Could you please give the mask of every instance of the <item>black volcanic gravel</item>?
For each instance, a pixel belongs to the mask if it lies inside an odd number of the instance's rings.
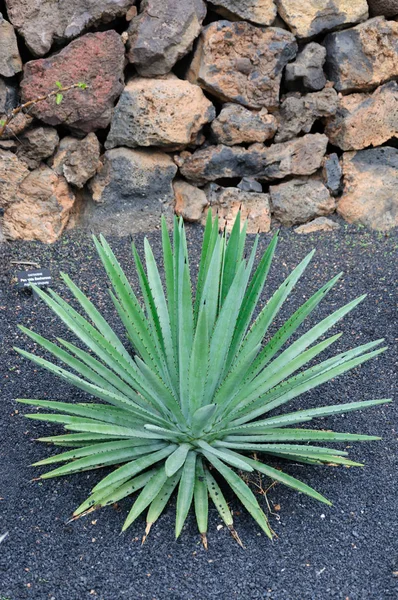
[[[74,523],[66,524],[74,508],[84,499],[100,474],[95,472],[42,482],[30,480],[41,472],[29,465],[49,454],[49,449],[33,440],[39,436],[60,431],[57,426],[23,419],[20,413],[30,410],[13,402],[18,397],[81,400],[84,396],[22,358],[11,349],[16,345],[31,349],[34,345],[16,330],[19,322],[49,337],[66,334],[63,326],[42,303],[25,292],[19,292],[13,282],[18,260],[36,261],[54,273],[54,289],[66,293],[57,272],[66,270],[114,324],[105,278],[89,236],[81,232],[71,232],[51,247],[32,242],[0,246],[0,372],[2,408],[0,418],[0,535],[8,531],[8,538],[0,544],[0,600],[137,600],[217,600],[386,600],[398,598],[398,564],[397,403],[358,413],[317,421],[319,427],[381,435],[383,441],[355,445],[350,456],[366,463],[363,469],[301,466],[285,463],[283,468],[325,494],[335,504],[330,508],[278,484],[267,493],[270,506],[277,506],[280,521],[271,513],[270,522],[279,537],[271,543],[234,499],[235,524],[247,550],[237,547],[213,508],[210,512],[208,552],[200,546],[193,515],[189,518],[179,541],[174,541],[174,501],[154,527],[144,547],[140,542],[145,520],[140,518],[124,536],[118,534],[132,500],[124,500],[119,508],[104,509]],[[387,236],[343,225],[339,232],[301,236],[283,230],[264,299],[313,246],[318,250],[310,267],[277,320],[276,326],[320,285],[341,269],[346,273],[325,302],[316,310],[315,321],[364,291],[368,293],[367,299],[334,330],[346,331],[333,352],[385,336],[390,350],[380,357],[293,402],[294,408],[366,399],[394,397],[397,387],[397,365],[398,335],[397,317],[398,233]],[[128,239],[108,239],[135,285]],[[194,266],[198,259],[202,230],[193,226],[187,230]],[[149,235],[156,257],[161,253],[159,231]],[[262,250],[269,239],[269,235],[261,237]],[[143,236],[136,236],[137,245],[142,248]],[[265,499],[258,498],[267,511]]]

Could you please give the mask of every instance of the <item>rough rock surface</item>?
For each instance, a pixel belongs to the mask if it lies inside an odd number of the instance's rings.
[[[124,15],[136,0],[67,0],[63,1],[45,0],[6,0],[9,18],[14,26],[24,38],[27,46],[35,56],[42,56],[48,52],[54,42],[62,42],[75,37],[88,28],[103,22],[108,22],[117,17]]]
[[[150,77],[168,73],[179,59],[186,55],[192,48],[194,41],[200,33],[203,20],[206,14],[206,5],[202,0],[144,0],[141,3],[141,13],[131,20],[128,32],[128,59],[135,67],[140,75]]]
[[[342,169],[338,155],[336,153],[332,153],[324,158],[322,170],[323,180],[326,186],[330,192],[333,196],[337,196],[342,190]]]
[[[164,153],[148,150],[133,150],[125,148],[116,148],[105,152],[103,167],[89,184],[92,194],[92,202],[87,204],[85,211],[82,217],[82,223],[88,225],[95,231],[100,231],[117,235],[126,235],[133,232],[152,228],[154,223],[158,223],[162,212],[168,208],[164,205],[174,203],[174,196],[172,184],[177,168],[170,156]]]
[[[87,34],[72,42],[58,53],[47,58],[31,61],[25,64],[21,88],[23,101],[29,101],[54,90],[55,82],[61,79],[65,87],[82,81],[88,86],[85,90],[75,89],[65,92],[63,101],[57,106],[54,97],[34,105],[31,112],[34,116],[51,125],[67,124],[71,129],[88,133],[97,128],[104,128],[110,123],[114,102],[123,90],[124,46],[119,35],[114,30],[91,34]]]
[[[255,179],[254,178],[244,177],[237,185],[237,187],[243,191],[250,192],[262,192],[262,184]]]
[[[237,188],[225,188],[212,184],[207,189],[207,194],[209,205],[212,209],[214,215],[216,211],[219,217],[220,229],[226,228],[230,233],[238,212],[240,209],[242,218],[248,221],[247,232],[251,234],[260,232],[265,233],[270,231],[271,225],[271,212],[270,207],[269,194],[248,192],[243,191]],[[202,223],[205,224],[207,215],[206,210],[202,218]]]
[[[338,223],[326,217],[319,217],[305,224],[301,225],[293,230],[298,234],[311,234],[317,232],[327,232],[335,230],[340,228]]]
[[[16,200],[16,191],[18,188],[20,183],[29,175],[29,171],[26,165],[15,156],[12,152],[4,150],[0,150],[0,209],[5,209]]]
[[[247,20],[259,25],[268,26],[273,23],[277,15],[277,10],[274,0],[212,0],[212,4],[214,5],[214,10],[221,15],[230,20]]]
[[[233,145],[245,143],[262,142],[273,138],[277,129],[277,123],[276,118],[268,113],[267,109],[263,109],[257,113],[239,105],[227,103],[223,107],[219,115],[212,123],[211,128],[214,140],[217,144]]]
[[[228,147],[223,145],[213,146],[198,150],[186,158],[180,169],[183,176],[187,179],[200,184],[224,178],[243,177],[252,177],[264,180],[281,179],[293,175],[310,175],[320,168],[328,143],[327,137],[321,134],[308,135],[287,142],[266,147],[261,144],[254,144],[247,149],[240,147]]]
[[[100,145],[98,139],[94,133],[90,133],[82,140],[67,136],[62,139],[51,165],[55,172],[64,176],[67,181],[79,188],[83,187],[85,183],[95,175],[100,165]]]
[[[288,226],[304,223],[317,217],[331,214],[336,209],[336,201],[331,196],[328,190],[322,182],[317,178],[297,178],[280,184],[275,186],[270,186],[270,194],[274,217],[282,224]]]
[[[319,44],[312,42],[305,46],[303,50],[298,54],[296,60],[286,66],[285,75],[285,82],[288,89],[296,91],[321,91],[325,86],[327,81],[323,69],[326,59],[326,49]]]
[[[310,93],[303,96],[297,93],[287,96],[282,102],[279,117],[279,123],[278,132],[275,138],[276,143],[286,141],[295,137],[302,133],[309,133],[317,119],[321,118],[330,117],[336,114],[338,103],[338,96],[335,90],[329,87],[319,92]]]
[[[7,77],[11,77],[18,73],[22,70],[22,63],[18,48],[15,32],[13,27],[9,22],[5,20],[1,12],[0,13],[0,75]]]
[[[390,147],[384,147],[345,153],[343,159],[344,187],[343,195],[338,204],[338,212],[346,220],[351,223],[360,223],[368,227],[378,230],[387,230],[398,225],[398,149]]]
[[[278,107],[280,86],[283,69],[289,61],[295,58],[297,50],[297,42],[292,34],[280,28],[259,28],[244,22],[216,21],[203,29],[187,76],[192,83],[196,83],[223,101],[232,101],[251,108],[259,109],[265,107],[273,110]]]
[[[327,56],[326,69],[330,79],[334,82],[337,90],[345,93],[371,90],[375,87],[398,76],[398,23],[394,21],[387,21],[382,17],[377,17],[345,31],[332,33],[326,36],[324,43],[327,50]]]
[[[294,34],[299,38],[310,38],[324,32],[339,28],[340,27],[358,23],[368,18],[368,5],[366,0],[278,0],[278,12]]]
[[[110,149],[117,146],[138,147],[155,146],[175,150],[181,149],[197,142],[199,134],[203,126],[215,117],[215,109],[213,105],[205,96],[200,87],[196,86],[173,75],[170,75],[163,79],[148,79],[140,77],[131,79],[125,88],[114,111],[110,131],[105,146]]]
[[[18,158],[27,165],[30,170],[39,167],[41,161],[51,156],[54,152],[59,142],[59,137],[56,129],[48,126],[41,127],[34,127],[26,131],[19,139],[21,143],[17,151]]]
[[[201,220],[203,212],[208,203],[206,193],[201,189],[194,186],[182,180],[177,180],[173,183],[173,187],[175,196],[175,204],[174,209],[176,214],[182,217],[189,222],[197,222]]]
[[[368,0],[370,11],[371,16],[376,16],[383,15],[386,17],[393,17],[398,15],[398,0]]]
[[[3,115],[11,110],[17,106],[18,100],[18,93],[16,87],[5,82],[4,80],[0,79],[0,115]]]
[[[3,140],[7,140],[11,139],[14,140],[24,132],[33,122],[33,117],[27,114],[20,112],[12,119],[6,127],[1,139]]]
[[[345,151],[363,149],[370,146],[379,146],[398,135],[398,84],[394,81],[383,85],[372,94],[353,94],[341,97],[339,102],[339,106],[336,116],[328,120],[326,132],[332,144],[338,146]]]
[[[57,240],[66,226],[75,201],[75,197],[64,178],[57,175],[47,165],[42,165],[39,169],[30,172],[28,176],[21,181],[17,190],[15,201],[6,208],[4,215],[4,233],[6,238],[14,240],[36,240],[46,243],[52,243]]]

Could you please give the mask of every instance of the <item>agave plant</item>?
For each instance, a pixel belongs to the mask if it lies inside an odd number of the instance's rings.
[[[53,291],[34,290],[89,350],[59,338],[57,344],[21,326],[21,330],[71,371],[18,348],[20,354],[103,402],[76,403],[41,400],[18,400],[26,404],[56,412],[28,414],[29,418],[63,424],[68,433],[39,439],[70,449],[35,464],[67,463],[40,476],[45,479],[113,465],[114,469],[97,483],[86,500],[74,511],[74,518],[116,502],[140,490],[125,521],[125,531],[148,506],[146,536],[177,489],[175,534],[178,538],[192,503],[202,540],[205,546],[210,499],[238,542],[231,512],[218,482],[222,477],[265,533],[271,538],[273,533],[255,494],[238,473],[255,471],[329,505],[330,501],[301,481],[257,459],[262,454],[313,465],[360,465],[346,458],[347,452],[316,445],[320,442],[348,442],[380,439],[375,437],[295,427],[312,419],[375,406],[387,400],[361,401],[270,415],[271,411],[385,351],[379,340],[351,349],[312,366],[307,365],[339,339],[339,333],[327,338],[323,335],[365,298],[359,297],[326,317],[282,350],[286,343],[339,279],[339,274],[310,297],[271,338],[266,333],[313,256],[313,251],[291,273],[253,320],[278,241],[275,235],[254,271],[258,241],[256,237],[248,259],[244,257],[246,230],[238,216],[229,237],[219,231],[218,219],[209,214],[205,229],[195,295],[193,299],[185,231],[182,220],[175,219],[171,241],[164,219],[162,233],[165,285],[162,280],[149,243],[145,240],[145,268],[134,244],[132,248],[143,304],[139,301],[105,238],[93,239],[112,286],[111,297],[132,348],[127,348],[85,294],[63,273],[62,278],[84,311],[86,318]]]

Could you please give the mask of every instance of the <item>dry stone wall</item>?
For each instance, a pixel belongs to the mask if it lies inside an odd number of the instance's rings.
[[[160,214],[175,212],[191,222],[204,222],[210,206],[228,226],[240,208],[248,220],[248,232],[269,231],[273,225],[295,227],[300,234],[339,227],[332,215],[382,231],[398,226],[398,0],[101,0],[35,0],[0,0],[0,120],[23,102],[34,102],[10,121],[0,137],[0,228],[8,239],[33,239],[53,243],[66,228],[79,226],[120,235],[156,227]],[[70,88],[58,104],[54,96],[39,102],[34,101],[54,90],[58,81],[65,87],[84,81],[88,88]]]

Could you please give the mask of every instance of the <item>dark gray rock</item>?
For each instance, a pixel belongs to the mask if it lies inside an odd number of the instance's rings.
[[[339,158],[337,154],[333,152],[333,154],[326,156],[323,163],[323,179],[326,186],[330,192],[333,196],[337,196],[342,190],[342,170]]]
[[[377,17],[348,30],[328,34],[324,42],[327,52],[326,71],[329,77],[335,84],[336,89],[344,93],[356,91],[366,91],[371,90],[377,86],[398,76],[398,23],[394,21],[386,21],[384,17]]]
[[[386,17],[393,17],[398,15],[398,0],[368,0],[370,11],[371,16],[376,16],[383,15]]]
[[[192,48],[193,43],[200,33],[203,20],[206,14],[206,5],[202,0],[144,0],[141,3],[141,13],[131,21],[128,31],[128,59],[135,67],[140,75],[150,77],[169,73],[176,62],[188,53]]]
[[[261,183],[256,180],[257,179],[246,177],[245,177],[238,183],[237,187],[241,190],[247,192],[257,192],[261,193],[262,191],[262,187]]]
[[[298,55],[295,61],[286,65],[285,78],[285,82],[288,89],[295,91],[318,91],[323,89],[327,82],[323,68],[326,60],[326,49],[319,44],[312,42],[305,46],[303,50]]]
[[[295,137],[302,133],[309,133],[317,119],[335,116],[338,106],[338,96],[336,91],[332,88],[328,87],[321,91],[307,94],[302,96],[297,93],[287,96],[282,102],[280,111],[278,132],[275,138],[276,143],[286,141]]]
[[[249,177],[264,180],[282,179],[288,176],[307,175],[315,173],[321,166],[328,142],[328,138],[321,134],[310,135],[267,147],[261,144],[254,144],[247,149],[240,147],[229,147],[221,145],[200,149],[191,155],[185,158],[180,169],[183,176],[187,179],[199,184],[217,180],[222,178]]]
[[[88,226],[94,231],[120,236],[138,231],[152,230],[155,223],[159,223],[160,216],[163,212],[172,211],[174,196],[172,184],[177,168],[170,156],[164,153],[147,150],[133,150],[125,148],[116,148],[106,152],[103,158],[103,167],[94,178],[90,181],[89,186],[92,196],[91,200],[85,203],[85,208],[81,218],[82,224]]]
[[[38,168],[42,160],[49,158],[54,152],[59,142],[59,138],[56,128],[45,126],[33,127],[27,130],[23,135],[19,137],[20,143],[17,152],[18,158],[27,165],[29,169],[34,169]]]
[[[18,102],[18,93],[16,87],[7,83],[2,79],[0,77],[0,115],[7,113],[17,106]]]
[[[24,37],[27,47],[36,56],[46,55],[54,42],[63,42],[76,37],[86,29],[97,25],[102,22],[107,22],[124,15],[136,0],[71,0],[57,1],[51,0],[6,0],[9,19],[20,34]]]

